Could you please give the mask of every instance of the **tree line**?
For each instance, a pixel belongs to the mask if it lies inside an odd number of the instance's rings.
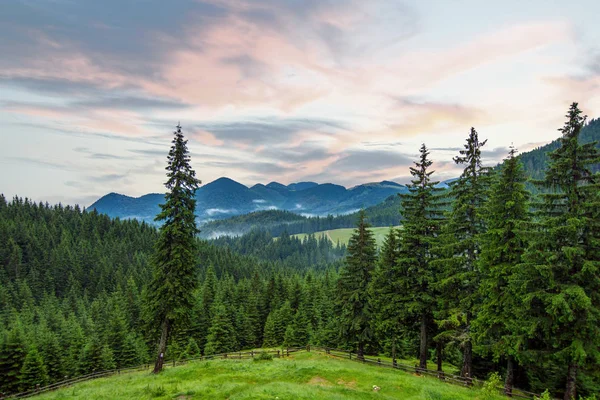
[[[341,337],[361,355],[384,345],[394,354],[397,344],[406,336],[418,337],[419,366],[426,369],[430,348],[434,346],[437,365],[441,370],[445,348],[461,349],[461,375],[467,378],[482,374],[478,369],[490,362],[498,365],[505,377],[505,393],[511,394],[516,374],[528,386],[539,392],[547,388],[568,400],[575,399],[577,394],[590,395],[600,391],[600,175],[594,172],[600,162],[600,152],[594,143],[581,144],[579,135],[586,122],[575,102],[570,108],[556,149],[549,154],[548,167],[540,179],[530,182],[541,189],[538,197],[532,197],[526,186],[527,178],[514,148],[497,172],[481,164],[481,152],[484,144],[473,127],[455,163],[464,167],[462,174],[451,186],[449,193],[438,193],[426,145],[421,146],[420,158],[410,170],[413,179],[408,194],[401,195],[403,224],[400,230],[391,230],[377,260],[374,240],[362,213],[348,248],[348,257],[338,282],[337,323],[341,329]]]

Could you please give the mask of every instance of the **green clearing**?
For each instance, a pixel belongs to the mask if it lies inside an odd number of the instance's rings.
[[[397,399],[414,400],[419,399],[442,400],[481,399],[500,400],[502,396],[486,396],[479,389],[471,389],[442,382],[434,378],[419,376],[400,371],[362,364],[313,352],[309,353],[297,353],[290,357],[271,361],[229,360],[200,361],[173,368],[168,368],[156,377],[146,372],[134,372],[86,382],[35,397],[39,399],[179,399],[351,399]],[[381,391],[373,392],[373,385],[379,386]]]
[[[339,241],[340,244],[347,244],[355,228],[342,228],[340,229],[329,230],[317,232],[313,233],[317,238],[323,235],[327,236],[335,245]],[[374,233],[378,248],[382,245],[385,237],[389,231],[389,227],[373,227],[368,229]],[[292,236],[303,240],[308,234],[301,233],[303,234],[297,234]],[[398,226],[394,227],[398,229]]]

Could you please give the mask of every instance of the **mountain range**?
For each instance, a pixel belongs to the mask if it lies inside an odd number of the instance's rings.
[[[343,186],[330,183],[320,184],[313,182],[300,182],[286,185],[276,182],[248,187],[229,178],[223,177],[199,187],[196,193],[197,205],[197,216],[200,222],[226,218],[252,212],[268,210],[283,210],[309,216],[347,214],[380,203],[391,195],[408,192],[406,186],[390,181],[363,184],[348,189]],[[159,205],[164,199],[164,194],[148,194],[137,198],[115,193],[111,193],[102,197],[89,207],[112,217],[119,217],[123,219],[134,218],[152,222],[159,209]]]
[[[248,187],[231,179],[223,177],[200,187],[196,192],[198,221],[202,224],[250,213],[260,212],[259,214],[242,220],[235,219],[230,222],[216,223],[205,232],[209,235],[226,227],[228,231],[237,231],[236,225],[243,226],[245,230],[260,221],[268,220],[270,224],[276,223],[272,219],[283,218],[282,223],[301,222],[302,218],[294,218],[278,213],[260,213],[269,210],[278,210],[289,211],[304,217],[350,214],[362,208],[377,206],[373,211],[374,216],[381,216],[379,223],[389,224],[390,216],[390,210],[397,210],[396,202],[384,201],[394,194],[407,192],[406,186],[390,181],[363,184],[348,189],[342,186],[330,183],[300,182],[286,185],[276,182]],[[152,223],[164,198],[164,194],[148,194],[137,198],[115,193],[111,193],[102,197],[89,207],[112,217],[135,218]],[[538,179],[542,177],[549,161],[548,153],[558,148],[560,142],[556,140],[545,145],[519,155],[527,175],[531,178]],[[600,140],[600,119],[591,119],[581,132],[580,137],[582,144]],[[329,225],[344,226],[349,222],[340,220]],[[440,186],[447,186],[453,179],[441,182]],[[592,167],[592,171],[600,171],[600,164]],[[527,185],[535,194],[538,190],[532,185]],[[345,220],[348,218],[336,217]]]

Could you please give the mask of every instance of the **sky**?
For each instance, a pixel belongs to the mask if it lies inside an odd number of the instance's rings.
[[[331,182],[348,186],[384,180],[408,183],[409,169],[422,142],[429,147],[439,181],[460,175],[460,167],[452,162],[473,126],[487,142],[483,156],[490,166],[504,159],[511,144],[524,152],[557,138],[569,105],[575,100],[590,118],[600,117],[600,3],[596,0],[561,1],[541,0],[491,2],[478,0],[361,1],[347,0],[0,0],[0,193],[41,201],[88,206],[105,193],[116,192],[136,197],[151,192],[164,192],[166,158],[175,126],[180,122],[188,139],[193,167],[204,184],[225,175],[247,185],[276,181],[286,184],[299,181]]]

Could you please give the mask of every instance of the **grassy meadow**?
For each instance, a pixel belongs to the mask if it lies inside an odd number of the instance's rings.
[[[112,399],[280,399],[402,399],[406,400],[417,399],[435,400],[502,399],[502,396],[486,396],[480,390],[461,387],[442,382],[434,378],[419,376],[400,371],[362,364],[313,352],[292,354],[289,358],[275,359],[271,361],[229,360],[200,361],[173,368],[168,368],[156,377],[148,372],[134,372],[90,381],[35,397],[37,399],[79,399],[83,400]],[[380,391],[373,391],[373,385],[380,386]]]
[[[334,244],[338,242],[338,240],[340,244],[347,244],[355,228],[340,228],[342,229],[337,229],[322,231],[314,233],[315,237],[320,237],[324,235],[330,239]],[[389,231],[389,227],[373,227],[368,230],[374,233],[378,248],[382,245],[385,237]],[[295,234],[297,235],[291,235],[300,239],[304,239],[309,234]]]

